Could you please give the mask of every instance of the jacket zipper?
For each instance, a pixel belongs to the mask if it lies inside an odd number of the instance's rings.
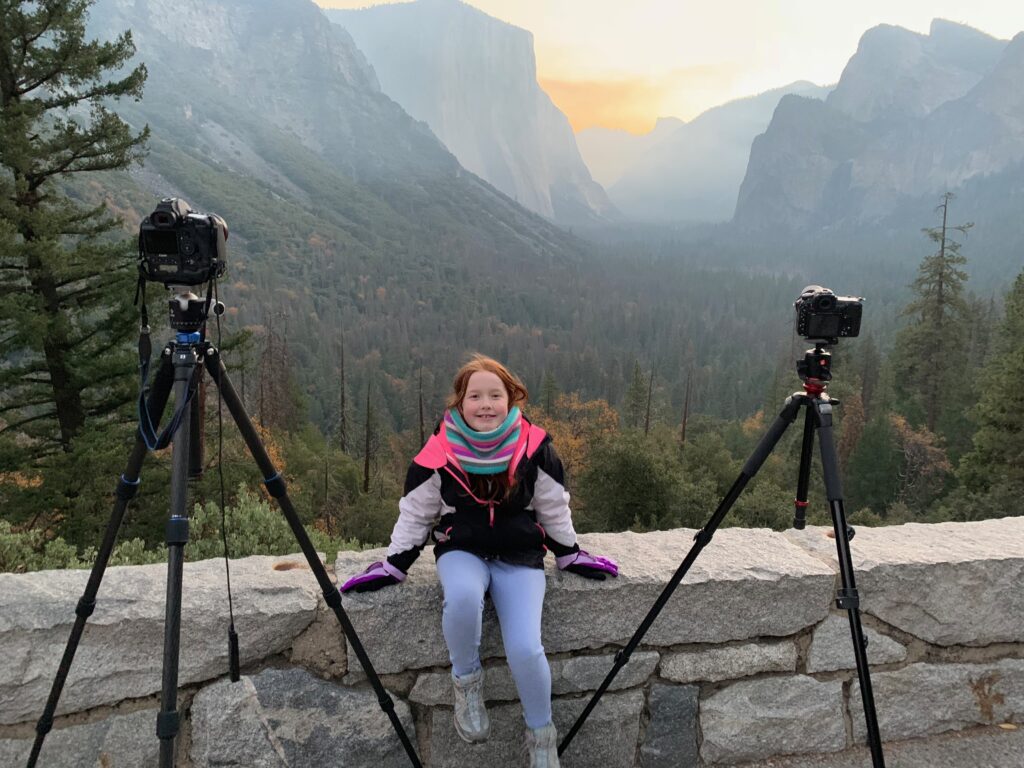
[[[489,523],[491,528],[495,527],[494,526],[494,504],[492,500],[489,505]]]

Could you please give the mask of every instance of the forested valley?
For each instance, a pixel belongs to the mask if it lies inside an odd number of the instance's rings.
[[[135,231],[162,194],[186,194],[197,209],[222,214],[230,227],[228,272],[217,288],[228,312],[206,332],[223,350],[228,370],[321,552],[387,543],[408,462],[439,420],[455,369],[474,351],[494,356],[519,373],[532,393],[526,414],[551,432],[567,470],[577,528],[585,532],[699,527],[706,521],[789,394],[801,388],[794,365],[809,345],[794,332],[793,301],[807,283],[866,298],[862,333],[835,346],[831,395],[838,399],[837,438],[848,513],[856,526],[1018,515],[1024,484],[1024,403],[1017,384],[1024,373],[1024,275],[1006,269],[1010,244],[960,217],[952,195],[933,200],[934,211],[888,222],[885,232],[845,232],[811,238],[710,227],[673,230],[624,225],[570,232],[524,210],[459,166],[414,124],[393,142],[420,158],[416,171],[402,172],[385,141],[372,168],[337,154],[317,154],[292,135],[241,115],[214,86],[189,103],[187,125],[176,102],[137,102],[147,71],[129,68],[131,40],[75,48],[78,70],[51,76],[105,84],[42,95],[5,89],[0,215],[0,571],[89,566],[110,514],[116,480],[136,437],[138,382]],[[190,485],[194,512],[190,559],[214,556],[226,531],[232,555],[296,550],[211,382],[203,386],[205,472]],[[725,524],[783,529],[791,525],[801,429],[795,425],[726,519]],[[162,561],[170,468],[170,449],[148,458],[112,563]],[[155,352],[173,335],[164,322],[166,291],[150,283],[147,293]],[[240,135],[277,179],[248,175],[230,161]],[[2,82],[37,86],[51,68],[45,51]],[[829,523],[816,460],[811,483],[810,522]],[[61,109],[96,106],[92,124],[63,118]],[[117,114],[101,106],[117,95],[125,98]],[[209,125],[232,125],[230,138]],[[69,40],[82,38],[72,19]]]

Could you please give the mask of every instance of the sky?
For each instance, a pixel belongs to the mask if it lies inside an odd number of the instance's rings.
[[[884,22],[927,34],[931,20],[937,17],[966,24],[1005,40],[1024,30],[1024,2],[1012,0],[718,0],[697,2],[689,0],[469,0],[469,5],[533,33],[539,83],[568,117],[576,132],[595,125],[645,134],[660,115],[689,120],[712,106],[805,79],[822,85],[836,82],[864,31]],[[385,0],[315,0],[324,7],[356,8],[384,4]]]

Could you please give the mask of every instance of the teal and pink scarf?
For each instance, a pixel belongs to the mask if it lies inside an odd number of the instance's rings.
[[[489,432],[478,432],[469,427],[456,409],[446,411],[444,418],[446,436],[454,455],[465,472],[472,474],[487,475],[499,474],[507,471],[521,434],[523,420],[519,407],[513,407],[501,425]]]

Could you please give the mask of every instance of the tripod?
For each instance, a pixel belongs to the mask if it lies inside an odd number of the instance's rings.
[[[378,703],[391,722],[414,768],[423,768],[396,713],[394,703],[382,685],[342,605],[340,593],[332,583],[287,494],[285,483],[275,468],[229,378],[216,346],[204,340],[199,330],[204,326],[209,302],[186,292],[170,298],[170,318],[177,337],[164,348],[150,394],[140,409],[140,424],[134,447],[116,487],[116,501],[82,598],[76,606],[76,618],[42,715],[36,725],[37,733],[27,765],[34,768],[46,736],[52,728],[54,714],[87,620],[95,609],[96,597],[127,506],[138,490],[140,469],[151,444],[143,430],[159,422],[173,386],[176,412],[169,425],[169,442],[174,444],[170,490],[170,515],[166,527],[168,566],[162,671],[161,706],[157,719],[156,733],[160,741],[159,768],[173,768],[180,720],[177,704],[184,548],[188,541],[187,491],[192,433],[196,427],[195,408],[190,408],[204,366],[218,387],[234,421],[263,476],[267,491],[276,499],[320,587],[327,605],[332,609],[378,697]],[[149,330],[144,318],[139,347],[144,372],[149,361]],[[231,635],[232,680],[238,680],[237,636]],[[214,312],[222,312],[219,302]]]
[[[558,753],[562,754],[619,671],[629,660],[631,655],[700,553],[708,543],[747,484],[756,474],[786,430],[795,420],[801,408],[806,408],[795,507],[794,528],[804,529],[811,461],[815,432],[818,431],[825,487],[832,517],[842,585],[836,596],[836,606],[848,613],[873,767],[884,768],[885,764],[877,721],[866,651],[867,644],[862,627],[849,543],[855,532],[846,522],[838,461],[833,440],[832,409],[839,401],[832,400],[825,391],[831,376],[831,354],[824,348],[834,340],[817,342],[796,365],[804,390],[788,397],[783,409],[758,444],[735,481],[708,522],[694,537],[695,543],[627,644],[616,653],[612,668],[559,746]]]

